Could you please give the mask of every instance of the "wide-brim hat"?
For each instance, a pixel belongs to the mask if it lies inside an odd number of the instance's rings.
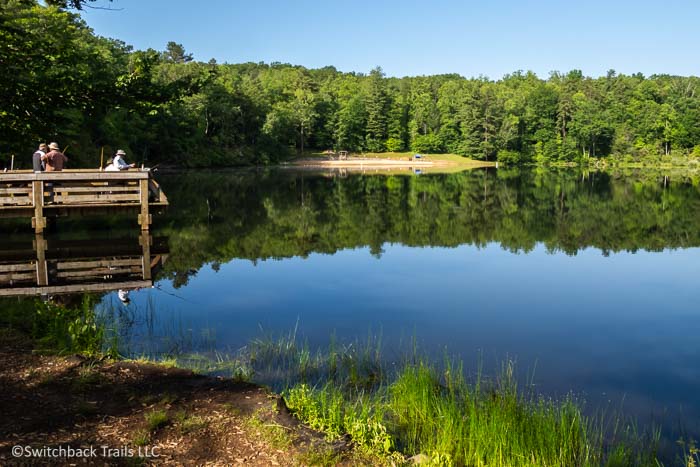
[[[126,154],[126,152],[124,150],[120,149],[118,151],[117,149],[116,155],[125,156]]]
[[[51,149],[55,150],[59,150],[59,145],[55,142],[51,142],[48,147]]]

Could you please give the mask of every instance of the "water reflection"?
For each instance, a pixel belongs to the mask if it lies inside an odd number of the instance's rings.
[[[119,239],[66,240],[45,238],[39,233],[32,240],[3,242],[0,248],[0,296],[48,296],[120,290],[127,294],[129,290],[152,286],[154,278],[168,258],[167,238],[154,238],[144,232],[140,237]]]
[[[410,246],[454,246],[468,244],[482,247],[494,242],[511,252],[529,252],[540,242],[550,252],[561,251],[571,255],[591,246],[606,254],[619,251],[660,251],[666,248],[685,248],[700,245],[700,200],[696,179],[651,173],[625,174],[583,173],[572,170],[546,171],[483,170],[453,174],[410,176],[393,175],[385,176],[357,175],[333,177],[291,172],[193,172],[164,177],[163,184],[172,199],[171,211],[158,224],[169,237],[174,257],[167,270],[176,285],[182,285],[206,263],[217,265],[241,258],[257,261],[271,258],[304,257],[314,253],[334,253],[347,248],[368,247],[379,257],[385,244],[394,243]]]

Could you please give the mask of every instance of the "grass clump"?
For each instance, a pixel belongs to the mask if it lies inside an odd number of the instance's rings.
[[[151,437],[151,432],[145,429],[140,429],[135,432],[133,436],[133,441],[134,445],[139,446],[146,446],[150,443]]]
[[[266,419],[265,414],[266,409],[260,409],[259,411],[247,418],[244,422],[245,426],[250,430],[256,432],[257,435],[261,437],[275,449],[284,449],[290,447],[293,441],[290,435],[285,427]]]
[[[178,430],[181,434],[186,434],[198,431],[207,427],[208,425],[207,420],[202,417],[194,415],[189,414],[183,410],[177,413],[175,417],[175,420],[177,424]]]
[[[152,432],[165,425],[169,422],[169,418],[165,410],[153,410],[145,414],[145,418],[148,431]]]
[[[299,456],[299,460],[302,465],[319,466],[334,466],[339,465],[342,459],[341,455],[333,450],[332,448],[326,446],[308,450]]]
[[[370,397],[358,393],[351,403],[339,388],[329,383],[319,390],[315,390],[304,384],[295,387],[286,392],[285,399],[289,408],[296,413],[299,418],[315,429],[324,432],[332,441],[347,433],[359,447],[377,454],[389,454],[392,447],[392,441],[383,422],[382,406],[374,404]]]
[[[386,456],[396,450],[406,455],[417,456],[433,465],[508,466],[540,466],[657,465],[654,436],[650,440],[630,431],[622,430],[607,434],[600,423],[583,415],[580,408],[572,398],[556,401],[519,390],[514,377],[512,363],[507,363],[496,380],[487,383],[479,378],[473,383],[468,383],[461,368],[447,365],[439,371],[436,367],[420,361],[402,366],[392,381],[365,392],[352,387],[330,382],[314,388],[301,383],[286,391],[284,397],[289,407],[301,420],[333,439],[348,434],[355,444],[366,452]]]
[[[99,356],[105,354],[112,356],[116,353],[116,347],[107,346],[105,336],[106,326],[97,316],[94,310],[96,298],[89,295],[85,295],[80,305],[73,307],[68,307],[55,303],[38,300],[18,302],[12,306],[0,307],[0,326],[10,329],[17,329],[29,336],[34,342],[38,350],[54,353],[78,353],[90,356]]]
[[[409,454],[428,453],[451,464],[484,465],[600,465],[602,452],[596,437],[591,437],[588,423],[574,403],[570,399],[559,403],[525,396],[519,393],[512,377],[512,366],[508,365],[502,379],[495,385],[467,384],[458,372],[456,377],[451,373],[440,379],[434,369],[422,363],[416,366],[404,368],[395,382],[390,386],[384,402],[392,423],[392,430],[401,449]]]

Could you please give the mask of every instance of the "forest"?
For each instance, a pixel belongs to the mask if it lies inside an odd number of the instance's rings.
[[[545,80],[531,72],[517,71],[496,80],[485,77],[466,78],[455,74],[396,78],[386,76],[379,66],[367,73],[338,71],[333,65],[318,69],[282,63],[221,63],[195,60],[180,43],[170,42],[161,50],[136,50],[118,39],[97,36],[75,11],[76,2],[51,1],[47,7],[35,0],[5,0],[0,5],[0,168],[8,166],[11,155],[16,154],[16,167],[27,168],[38,142],[58,141],[71,159],[72,168],[99,166],[101,148],[108,152],[124,148],[133,162],[184,167],[210,167],[272,164],[311,150],[332,149],[373,153],[404,151],[424,153],[452,153],[476,159],[514,164],[589,163],[605,159],[615,163],[674,164],[697,164],[700,155],[700,78],[663,75],[619,74],[612,70],[600,78],[587,77],[580,71],[552,72]]]

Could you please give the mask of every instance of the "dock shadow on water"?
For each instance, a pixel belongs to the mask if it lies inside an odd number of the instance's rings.
[[[333,437],[348,434],[357,444],[375,452],[399,451],[445,464],[488,465],[653,465],[657,457],[666,465],[690,465],[698,459],[692,440],[700,434],[700,376],[697,372],[700,344],[690,337],[700,331],[695,282],[700,262],[700,180],[688,175],[653,172],[581,172],[574,170],[500,170],[446,174],[378,175],[245,170],[164,174],[162,184],[169,196],[170,210],[154,224],[149,243],[131,239],[128,252],[105,251],[101,257],[87,248],[69,248],[73,259],[51,251],[56,242],[92,241],[96,233],[66,218],[60,231],[47,235],[46,264],[49,286],[62,286],[79,277],[84,285],[118,278],[98,268],[124,268],[144,280],[146,258],[150,259],[151,283],[122,300],[113,284],[98,291],[92,300],[95,324],[103,330],[103,351],[267,385],[284,394],[287,404],[303,421]],[[41,259],[32,236],[15,227],[8,229],[8,244],[25,243],[0,259],[15,274],[30,274]],[[81,308],[83,299],[55,294],[66,308]],[[29,299],[13,297],[0,304],[6,310]],[[140,266],[117,263],[133,253]],[[44,287],[27,275],[27,287]]]

